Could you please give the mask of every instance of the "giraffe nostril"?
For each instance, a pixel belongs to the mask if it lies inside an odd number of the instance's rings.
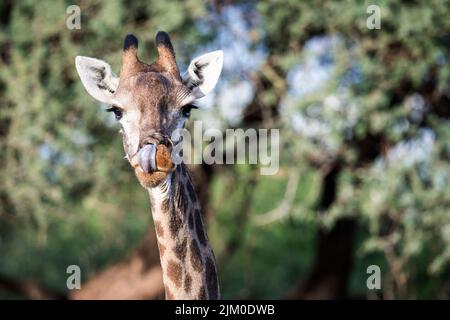
[[[142,138],[140,143],[142,148],[144,146],[147,144],[153,144],[157,145],[162,143],[163,140],[164,142],[164,135],[157,133],[154,132],[145,136],[145,138]]]
[[[170,139],[170,138],[165,135],[158,133],[154,133],[141,140],[140,146],[141,148],[148,144],[152,144],[156,145],[156,146],[160,144],[164,145],[169,148],[173,147],[172,146],[172,143]]]

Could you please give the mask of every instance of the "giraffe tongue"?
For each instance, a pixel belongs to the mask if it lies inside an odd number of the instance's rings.
[[[138,161],[141,168],[144,172],[149,173],[155,171],[156,171],[156,146],[153,144],[145,144],[140,150],[138,156]]]

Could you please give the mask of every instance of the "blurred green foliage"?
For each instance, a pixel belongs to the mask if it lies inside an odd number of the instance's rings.
[[[87,55],[108,61],[117,74],[120,66],[122,38],[129,31],[139,36],[141,60],[150,61],[154,58],[153,36],[160,29],[170,32],[180,65],[186,65],[194,52],[216,40],[226,27],[221,14],[230,5],[259,17],[259,23],[246,30],[252,39],[250,50],[263,47],[265,59],[258,68],[249,72],[254,85],[252,101],[268,112],[259,123],[248,123],[241,113],[241,126],[267,126],[281,129],[280,171],[276,176],[260,177],[258,168],[244,165],[222,167],[215,173],[210,188],[209,236],[219,262],[221,286],[225,298],[281,298],[308,277],[316,252],[316,230],[330,230],[340,218],[349,217],[358,222],[349,287],[350,296],[370,296],[366,286],[366,267],[377,263],[383,270],[383,298],[445,298],[449,297],[450,255],[450,126],[450,69],[449,65],[450,7],[448,1],[377,1],[382,13],[380,30],[369,30],[366,26],[368,1],[241,1],[223,6],[215,2],[155,0],[149,1],[80,1],[82,30],[68,30],[65,26],[69,1],[4,1],[0,8],[0,274],[19,280],[34,280],[44,287],[64,294],[67,264],[78,264],[87,276],[122,258],[135,247],[151,223],[147,195],[137,182],[124,158],[117,125],[85,92],[76,74],[74,59],[76,55]],[[339,167],[334,200],[324,209],[320,204],[327,170],[337,163]],[[318,80],[319,84],[299,95],[296,80],[287,80],[299,68],[306,85],[321,69],[325,69],[327,76]],[[269,223],[261,223],[262,219],[278,208],[281,215]],[[313,58],[321,62],[309,72],[304,68]],[[224,77],[233,79],[232,70],[224,70]],[[219,118],[214,108],[202,111]],[[320,48],[310,49],[315,40]],[[286,197],[293,185],[293,197]]]

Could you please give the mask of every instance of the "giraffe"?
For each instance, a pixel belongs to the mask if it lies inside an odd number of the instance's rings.
[[[125,36],[122,58],[122,64],[119,78],[113,73],[110,65],[104,61],[78,55],[75,60],[76,68],[82,83],[89,94],[98,101],[109,106],[108,111],[113,112],[120,125],[125,155],[141,185],[148,191],[158,244],[166,298],[170,300],[191,299],[220,299],[220,293],[215,258],[202,221],[200,205],[191,179],[185,164],[175,164],[171,157],[172,147],[180,142],[181,137],[171,136],[176,129],[183,128],[190,115],[191,109],[196,108],[193,103],[213,90],[221,73],[223,62],[223,52],[219,50],[207,53],[192,60],[186,72],[181,76],[176,62],[174,50],[169,35],[159,30],[155,39],[158,55],[155,62],[148,64],[140,61],[137,54],[139,40],[132,34]]]

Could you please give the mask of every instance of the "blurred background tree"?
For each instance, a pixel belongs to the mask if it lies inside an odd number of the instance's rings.
[[[379,1],[382,28],[371,30],[366,27],[368,1],[259,1],[136,1],[39,1],[5,1],[0,6],[0,296],[34,298],[160,298],[162,289],[147,196],[137,182],[123,157],[117,125],[84,91],[74,68],[75,55],[87,55],[107,60],[118,74],[123,36],[131,31],[141,39],[140,56],[149,63],[155,57],[153,39],[157,29],[170,32],[182,71],[196,54],[220,48],[225,51],[224,71],[215,94],[199,103],[202,108],[193,114],[193,120],[203,120],[204,128],[280,128],[280,170],[275,176],[261,176],[257,165],[201,165],[192,167],[208,223],[209,234],[219,262],[219,272],[224,298],[450,298],[450,126],[450,69],[448,64],[450,36],[449,1]],[[82,267],[83,289],[75,293],[66,291],[66,268],[73,263]],[[382,290],[373,291],[366,289],[367,267],[373,263],[382,267]],[[81,7],[81,30],[66,29],[66,8],[73,3]]]

